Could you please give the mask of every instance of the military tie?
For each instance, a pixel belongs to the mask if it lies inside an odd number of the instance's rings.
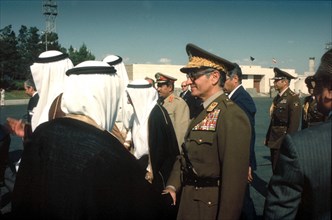
[[[279,103],[280,99],[281,101],[281,96],[278,94],[276,97],[276,103]]]
[[[198,114],[201,113],[204,109],[204,108],[203,104],[201,104],[198,109]]]

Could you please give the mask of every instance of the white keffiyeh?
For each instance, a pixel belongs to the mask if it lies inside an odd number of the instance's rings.
[[[134,120],[133,124],[132,137],[134,145],[134,156],[138,159],[145,155],[149,153],[148,138],[148,122],[149,116],[152,110],[157,102],[158,96],[157,92],[148,81],[144,80],[134,80],[128,84],[127,90],[126,90],[133,106],[134,110]]]
[[[99,73],[97,69],[95,72],[87,74],[88,73],[76,74],[70,74],[67,79],[62,97],[61,108],[66,114],[83,115],[90,117],[100,128],[111,131],[114,125],[117,113],[120,90],[120,79],[115,73],[111,74]],[[91,69],[101,67],[112,68],[108,64],[101,61],[86,61],[79,64],[71,70],[78,69],[84,71],[84,67]]]
[[[68,58],[64,58],[56,61],[46,62],[36,62],[32,65],[30,67],[34,82],[35,82],[36,88],[40,97],[37,105],[34,110],[34,113],[31,120],[32,131],[34,131],[37,126],[42,123],[48,121],[48,115],[50,107],[52,103],[57,96],[63,92],[64,86],[65,81],[67,77],[65,74],[67,70],[73,67],[72,61]],[[42,52],[39,57],[41,59],[46,59],[63,55],[60,51],[50,51]]]

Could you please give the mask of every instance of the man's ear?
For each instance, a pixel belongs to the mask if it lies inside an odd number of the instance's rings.
[[[216,70],[212,72],[210,76],[210,77],[212,80],[212,84],[214,85],[218,84],[221,77],[221,73]]]

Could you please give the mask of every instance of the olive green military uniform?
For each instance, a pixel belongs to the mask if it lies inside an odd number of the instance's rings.
[[[316,100],[314,96],[307,96],[306,98],[305,96],[304,103],[302,109],[302,124],[301,128],[304,129],[312,126],[322,122],[325,120],[325,116],[317,110],[317,104]]]
[[[175,187],[178,193],[183,185],[178,214],[177,218],[191,220],[200,219],[238,219],[241,212],[247,180],[248,171],[251,130],[249,121],[245,113],[225,95],[220,92],[211,97],[212,103],[203,103],[208,106],[195,118],[190,123],[185,139],[185,151],[179,156],[179,160],[175,162],[171,175],[166,185]],[[193,169],[196,174],[192,174],[188,161],[192,164]],[[185,160],[187,154],[189,160]]]
[[[189,108],[185,101],[181,98],[173,94],[171,94],[166,98],[164,99],[162,104],[163,106],[167,111],[169,115],[173,125],[176,135],[179,146],[179,149],[181,153],[181,145],[184,141],[184,137],[190,122],[189,115]]]
[[[300,124],[301,114],[301,107],[300,100],[297,94],[296,94],[288,88],[287,88],[280,98],[278,94],[274,99],[270,109],[270,113],[271,119],[268,131],[266,135],[266,142],[267,146],[271,149],[271,157],[272,167],[274,171],[275,164],[278,157],[278,153],[283,139],[286,134],[295,133],[298,129]]]

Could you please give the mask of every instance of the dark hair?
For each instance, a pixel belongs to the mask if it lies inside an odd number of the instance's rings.
[[[242,71],[240,67],[237,63],[234,63],[234,65],[235,67],[230,71],[228,75],[229,75],[231,79],[234,75],[237,75],[239,80],[239,84],[243,83],[242,82]]]

